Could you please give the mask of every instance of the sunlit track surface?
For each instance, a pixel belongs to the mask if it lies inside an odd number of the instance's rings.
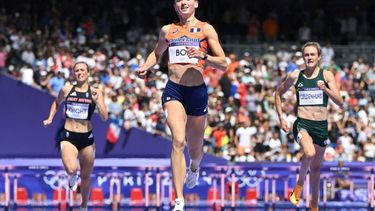
[[[307,210],[310,195],[307,186],[309,182],[309,176],[306,180],[306,183],[299,208],[293,207],[287,198],[295,183],[298,172],[298,163],[249,163],[248,164],[228,166],[202,166],[199,185],[193,189],[185,191],[186,210]],[[172,186],[168,159],[97,159],[92,176],[93,186],[88,210],[102,211],[111,210],[170,210],[173,206],[174,193]],[[0,161],[0,210],[78,210],[80,198],[78,194],[72,192],[66,188],[66,175],[59,159],[9,159]],[[373,163],[345,163],[343,167],[337,167],[337,163],[323,163],[321,177],[321,189],[320,210],[374,210],[374,171],[375,167]],[[344,200],[338,200],[336,193],[341,190],[335,188],[334,182],[337,177],[342,178],[344,174],[351,184],[350,190],[345,190],[351,197]]]

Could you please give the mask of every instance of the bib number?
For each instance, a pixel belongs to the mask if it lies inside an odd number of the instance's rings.
[[[170,47],[169,48],[169,61],[171,64],[178,63],[190,63],[194,64],[198,63],[198,59],[196,58],[189,58],[187,54],[187,50],[186,47],[190,47],[195,48],[198,50],[199,48],[196,46],[172,46]]]
[[[66,113],[67,117],[74,119],[80,119],[84,120],[88,118],[89,108],[89,104],[72,103],[68,103],[67,106]]]
[[[299,91],[299,99],[300,105],[322,105],[323,103],[323,91],[319,89],[320,90],[303,90]]]

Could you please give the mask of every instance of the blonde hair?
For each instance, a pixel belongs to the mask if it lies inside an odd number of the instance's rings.
[[[309,46],[313,46],[317,49],[318,53],[318,56],[322,55],[321,54],[321,47],[319,43],[317,42],[309,42],[305,43],[302,47],[302,52],[304,53],[305,48]]]

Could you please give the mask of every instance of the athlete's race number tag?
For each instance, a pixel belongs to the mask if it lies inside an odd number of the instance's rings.
[[[323,91],[319,89],[315,89],[317,90],[300,90],[299,93],[299,99],[300,105],[322,105],[323,103]]]
[[[189,58],[187,54],[187,49],[186,47],[196,48],[197,50],[199,49],[198,46],[173,46],[169,47],[169,61],[171,64],[178,63],[191,63],[195,64],[198,63],[198,59],[196,58]]]
[[[67,117],[75,119],[86,119],[88,118],[89,104],[73,103],[67,103],[67,107],[66,112]]]

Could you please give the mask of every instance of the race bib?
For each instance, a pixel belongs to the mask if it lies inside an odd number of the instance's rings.
[[[322,105],[323,103],[323,90],[321,90],[318,88],[310,88],[312,89],[299,90],[299,104],[302,105]]]
[[[173,46],[169,47],[169,59],[170,63],[174,64],[175,63],[191,63],[195,64],[198,63],[198,59],[196,58],[189,58],[187,54],[187,50],[186,47],[189,47],[196,48],[198,51],[199,47],[197,46]]]
[[[67,103],[67,107],[66,112],[67,117],[74,119],[81,119],[85,120],[88,118],[89,108],[89,104],[73,103],[69,103],[71,102]]]

